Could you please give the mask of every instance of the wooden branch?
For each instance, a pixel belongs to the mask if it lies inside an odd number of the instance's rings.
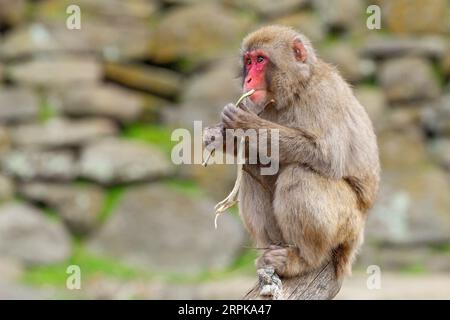
[[[334,267],[332,262],[327,262],[321,267],[307,274],[298,277],[282,279],[279,278],[272,268],[258,269],[259,282],[244,296],[243,300],[326,300],[333,299],[337,294],[341,287],[342,281],[336,279]]]

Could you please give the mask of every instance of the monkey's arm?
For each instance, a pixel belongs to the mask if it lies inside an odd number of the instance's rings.
[[[268,151],[261,148],[274,149],[269,143],[278,141],[278,152],[270,152],[272,161],[277,161],[281,164],[300,163],[308,166],[319,173],[326,176],[334,178],[342,178],[344,174],[343,161],[343,151],[339,144],[332,141],[337,139],[337,134],[333,134],[332,130],[325,136],[300,128],[291,128],[263,119],[255,114],[250,112],[244,107],[238,108],[231,106],[227,106],[222,114],[222,118],[225,128],[240,129],[253,129],[257,131],[261,129],[267,129],[268,137],[267,139],[268,143],[261,143],[254,141],[247,144],[248,148],[259,149],[258,151],[269,155]],[[278,132],[278,139],[272,139],[271,135]],[[331,150],[329,146],[336,146]]]

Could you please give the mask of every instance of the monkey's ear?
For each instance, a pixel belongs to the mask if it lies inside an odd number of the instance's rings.
[[[305,47],[301,41],[297,39],[295,39],[293,43],[293,47],[294,55],[297,61],[305,62],[307,57],[307,52]]]

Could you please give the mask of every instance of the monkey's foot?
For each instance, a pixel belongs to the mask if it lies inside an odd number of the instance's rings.
[[[257,270],[258,275],[259,279],[260,289],[260,295],[266,297],[270,297],[274,300],[282,299],[282,283],[280,279],[276,273],[274,267],[266,267]]]
[[[289,249],[284,247],[274,245],[270,245],[268,249],[257,259],[257,268],[265,268],[269,267],[273,268],[276,273],[281,276],[285,275],[287,268],[289,252]]]

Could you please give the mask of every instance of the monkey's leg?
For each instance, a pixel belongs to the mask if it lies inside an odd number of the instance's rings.
[[[280,228],[287,247],[272,247],[263,254],[262,262],[273,264],[280,276],[289,277],[314,270],[319,267],[333,256],[333,250],[343,243],[347,244],[351,243],[362,229],[363,224],[355,211],[356,203],[356,197],[350,188],[342,181],[325,178],[307,168],[297,165],[289,165],[282,170],[278,178],[273,204],[275,217]],[[350,244],[347,252],[351,252],[352,248]]]
[[[256,246],[259,247],[267,247],[272,244],[277,243],[283,243],[281,232],[273,215],[272,202],[272,196],[270,192],[261,186],[262,185],[258,182],[246,172],[243,172],[239,196],[239,211],[244,224]],[[257,174],[259,169],[251,168],[248,165],[246,168]]]

